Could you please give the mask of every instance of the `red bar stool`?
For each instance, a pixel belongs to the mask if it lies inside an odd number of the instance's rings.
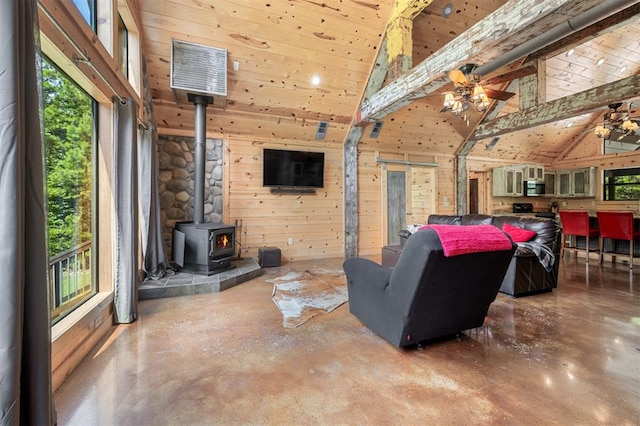
[[[640,240],[640,232],[634,229],[634,220],[632,212],[596,212],[598,219],[600,230],[599,248],[600,252],[599,262],[601,263],[603,258],[603,251],[604,239],[607,238],[614,240],[625,240],[629,241],[629,268],[632,269],[633,263],[633,240]]]
[[[586,262],[589,263],[589,241],[590,237],[599,237],[599,230],[590,227],[589,220],[589,216],[587,211],[559,211],[560,219],[563,233],[561,251],[560,255],[563,259],[566,242],[565,236],[573,237],[573,247],[576,254],[578,249],[575,239],[576,236],[581,236],[586,237],[586,247],[585,245]]]

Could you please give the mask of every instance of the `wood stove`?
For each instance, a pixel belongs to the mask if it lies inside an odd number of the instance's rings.
[[[194,222],[177,222],[173,234],[172,256],[175,262],[187,272],[206,275],[212,275],[236,267],[230,263],[234,258],[236,226],[218,223],[204,222],[205,144],[206,107],[213,102],[213,98],[206,96],[189,94],[189,100],[193,101],[196,108],[195,120],[194,191]]]
[[[182,267],[184,271],[206,275],[212,275],[233,268],[231,261],[235,259],[234,255],[235,239],[235,226],[216,223],[177,222],[174,231],[174,247],[173,256],[176,263]]]

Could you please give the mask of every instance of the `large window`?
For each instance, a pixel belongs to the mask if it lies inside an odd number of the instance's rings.
[[[55,322],[96,292],[92,252],[94,221],[94,176],[95,116],[96,106],[95,101],[50,63],[43,60],[43,86],[46,180],[48,208],[48,227],[50,270],[50,286],[52,318]]]
[[[603,192],[605,201],[615,201],[640,200],[640,168],[628,168],[624,169],[620,169],[604,170],[604,185]]]

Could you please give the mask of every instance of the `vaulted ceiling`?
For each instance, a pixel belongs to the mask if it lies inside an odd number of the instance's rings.
[[[193,106],[169,87],[171,40],[175,39],[228,49],[228,97],[212,107],[206,130],[215,133],[313,141],[318,120],[330,122],[326,143],[344,143],[353,124],[369,106],[365,102],[386,103],[370,78],[380,66],[386,67],[387,28],[400,8],[420,6],[421,11],[414,17],[410,43],[411,68],[399,80],[387,73],[382,85],[388,92],[411,98],[405,106],[391,107],[368,118],[383,120],[383,130],[378,138],[371,138],[366,127],[360,142],[383,150],[394,149],[457,154],[469,138],[475,142],[467,146],[469,155],[511,161],[532,161],[550,164],[582,145],[598,147],[598,141],[590,130],[601,117],[609,102],[634,100],[639,97],[637,80],[630,80],[628,92],[607,86],[594,103],[577,100],[560,105],[562,98],[640,74],[640,44],[639,1],[565,1],[437,0],[431,1],[395,0],[260,0],[139,0],[144,52],[153,96],[157,125],[161,131],[193,133]],[[482,76],[486,78],[520,67],[526,59],[537,65],[542,98],[531,99],[531,93],[522,94],[522,85],[516,81],[508,88],[517,94],[506,102],[495,102],[487,114],[470,110],[465,120],[441,111],[444,92],[454,89],[445,71],[470,62],[485,66],[526,41],[549,32],[561,24],[603,3],[619,4],[617,9],[603,13],[597,22],[550,45],[546,43]],[[554,100],[560,121],[529,124],[514,131],[496,131],[488,119],[506,117],[521,110],[520,102],[529,109]],[[419,98],[409,95],[416,81],[424,77]],[[545,3],[558,3],[539,16],[533,13]],[[488,146],[495,135],[500,136],[495,146]],[[490,88],[506,89],[509,81]],[[317,86],[310,81],[314,75],[321,79]],[[453,12],[447,17],[444,12],[450,6]],[[447,59],[448,63],[437,62],[438,57]],[[612,98],[603,100],[609,92]]]

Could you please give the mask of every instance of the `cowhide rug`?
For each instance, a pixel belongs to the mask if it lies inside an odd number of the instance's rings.
[[[347,301],[348,297],[345,276],[343,270],[331,270],[320,268],[311,268],[302,272],[289,272],[282,276],[266,281],[274,283],[272,299],[283,315],[283,325],[286,329],[298,327],[317,315],[329,313]]]

